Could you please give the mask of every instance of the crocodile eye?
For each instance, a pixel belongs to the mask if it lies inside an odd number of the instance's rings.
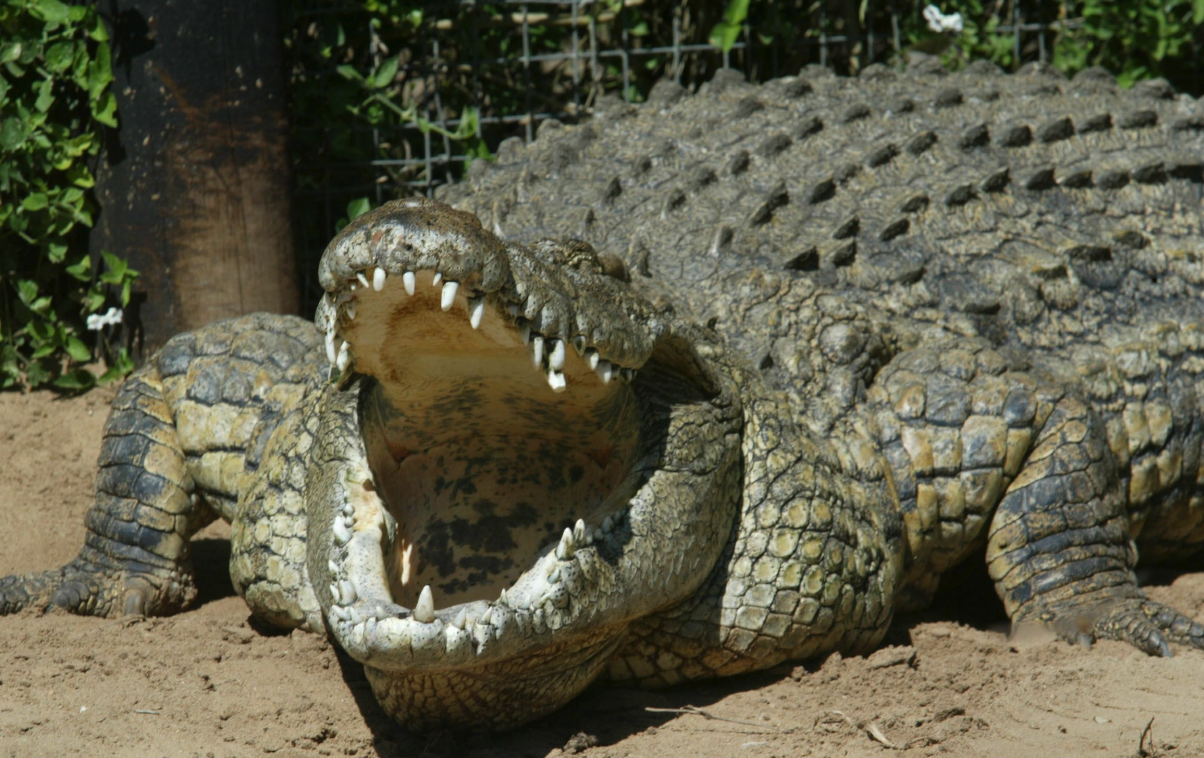
[[[611,277],[624,282],[630,282],[630,276],[627,268],[623,260],[617,256],[609,253],[602,253],[597,255],[597,261],[603,273]]]

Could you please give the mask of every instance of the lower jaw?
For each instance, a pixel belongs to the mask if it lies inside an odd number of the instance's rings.
[[[367,678],[378,701],[387,714],[406,728],[416,731],[428,731],[446,728],[465,728],[475,731],[501,731],[519,727],[560,708],[583,691],[601,672],[625,636],[622,629],[610,629],[582,638],[541,649],[538,654],[493,664],[435,671],[408,672],[388,671],[365,665]]]

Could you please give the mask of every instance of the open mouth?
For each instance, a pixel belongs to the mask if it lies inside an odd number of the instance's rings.
[[[576,345],[538,333],[502,294],[476,292],[433,271],[396,272],[374,269],[371,286],[348,287],[335,363],[354,346],[356,371],[376,378],[361,393],[360,422],[375,486],[391,521],[392,549],[386,559],[393,601],[424,612],[433,599],[443,608],[519,594],[533,582],[515,583],[543,554],[570,554],[610,535],[639,483],[631,477],[639,452],[639,405],[630,388],[634,370],[612,364],[580,336]],[[467,607],[454,616],[461,627],[472,626]]]
[[[655,311],[601,265],[590,247],[577,243],[508,247],[479,227],[476,218],[427,201],[407,201],[384,209],[332,243],[320,273],[327,292],[317,313],[333,372],[344,389],[328,401],[345,422],[323,421],[323,428],[343,429],[328,451],[327,481],[308,485],[329,503],[331,524],[311,525],[311,544],[310,573],[334,635],[354,657],[381,670],[409,671],[498,661],[567,641],[587,657],[592,644],[612,647],[616,628],[698,584],[703,557],[674,558],[650,580],[645,574],[661,560],[662,545],[641,543],[643,513],[654,501],[646,486],[660,465],[671,412],[641,389],[646,379],[674,389],[695,381],[682,375],[682,350],[659,346]],[[701,528],[675,513],[681,529]],[[647,590],[663,583],[672,588],[667,595]],[[325,517],[311,505],[310,522]]]

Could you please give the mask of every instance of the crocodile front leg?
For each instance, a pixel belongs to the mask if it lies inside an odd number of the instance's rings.
[[[878,424],[882,447],[894,470],[909,546],[907,581],[899,603],[904,607],[921,606],[935,588],[939,575],[985,543],[988,569],[1012,622],[1040,621],[1070,640],[1104,638],[1124,640],[1148,653],[1170,655],[1168,641],[1204,647],[1204,627],[1174,610],[1147,600],[1136,582],[1132,515],[1100,415],[1062,380],[1024,366],[1013,366],[1003,356],[977,342],[962,340],[901,354],[882,371],[869,395]]]
[[[886,467],[868,437],[852,434],[836,442],[818,438],[799,422],[795,407],[785,395],[765,389],[752,372],[744,372],[739,380],[745,388],[742,509],[736,529],[709,580],[693,595],[674,607],[635,621],[631,628],[632,639],[613,659],[608,672],[613,679],[634,680],[642,686],[664,686],[683,680],[723,676],[770,667],[787,660],[800,660],[827,652],[866,653],[879,643],[892,618],[904,560],[903,531]]]

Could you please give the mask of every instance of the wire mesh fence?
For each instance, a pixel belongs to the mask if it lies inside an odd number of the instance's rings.
[[[866,0],[862,3],[800,0],[773,3],[757,22],[731,17],[727,2],[636,0],[546,0],[425,3],[415,10],[399,0],[304,3],[293,19],[293,92],[308,92],[310,97],[294,97],[294,144],[301,265],[310,272],[351,201],[363,197],[377,204],[405,194],[432,194],[439,185],[459,180],[467,165],[512,136],[532,141],[540,123],[549,119],[572,122],[587,117],[600,96],[640,101],[656,80],[668,77],[690,87],[707,80],[718,68],[735,68],[755,82],[797,73],[805,65],[816,64],[851,74],[874,62],[901,67],[909,50],[925,48],[914,30],[925,29],[922,0]],[[965,19],[968,28],[994,40],[993,57],[1012,67],[1031,61],[1049,62],[1058,36],[1082,25],[1076,3],[1065,0],[996,0],[984,3],[983,17]],[[306,292],[307,307],[321,294]]]

